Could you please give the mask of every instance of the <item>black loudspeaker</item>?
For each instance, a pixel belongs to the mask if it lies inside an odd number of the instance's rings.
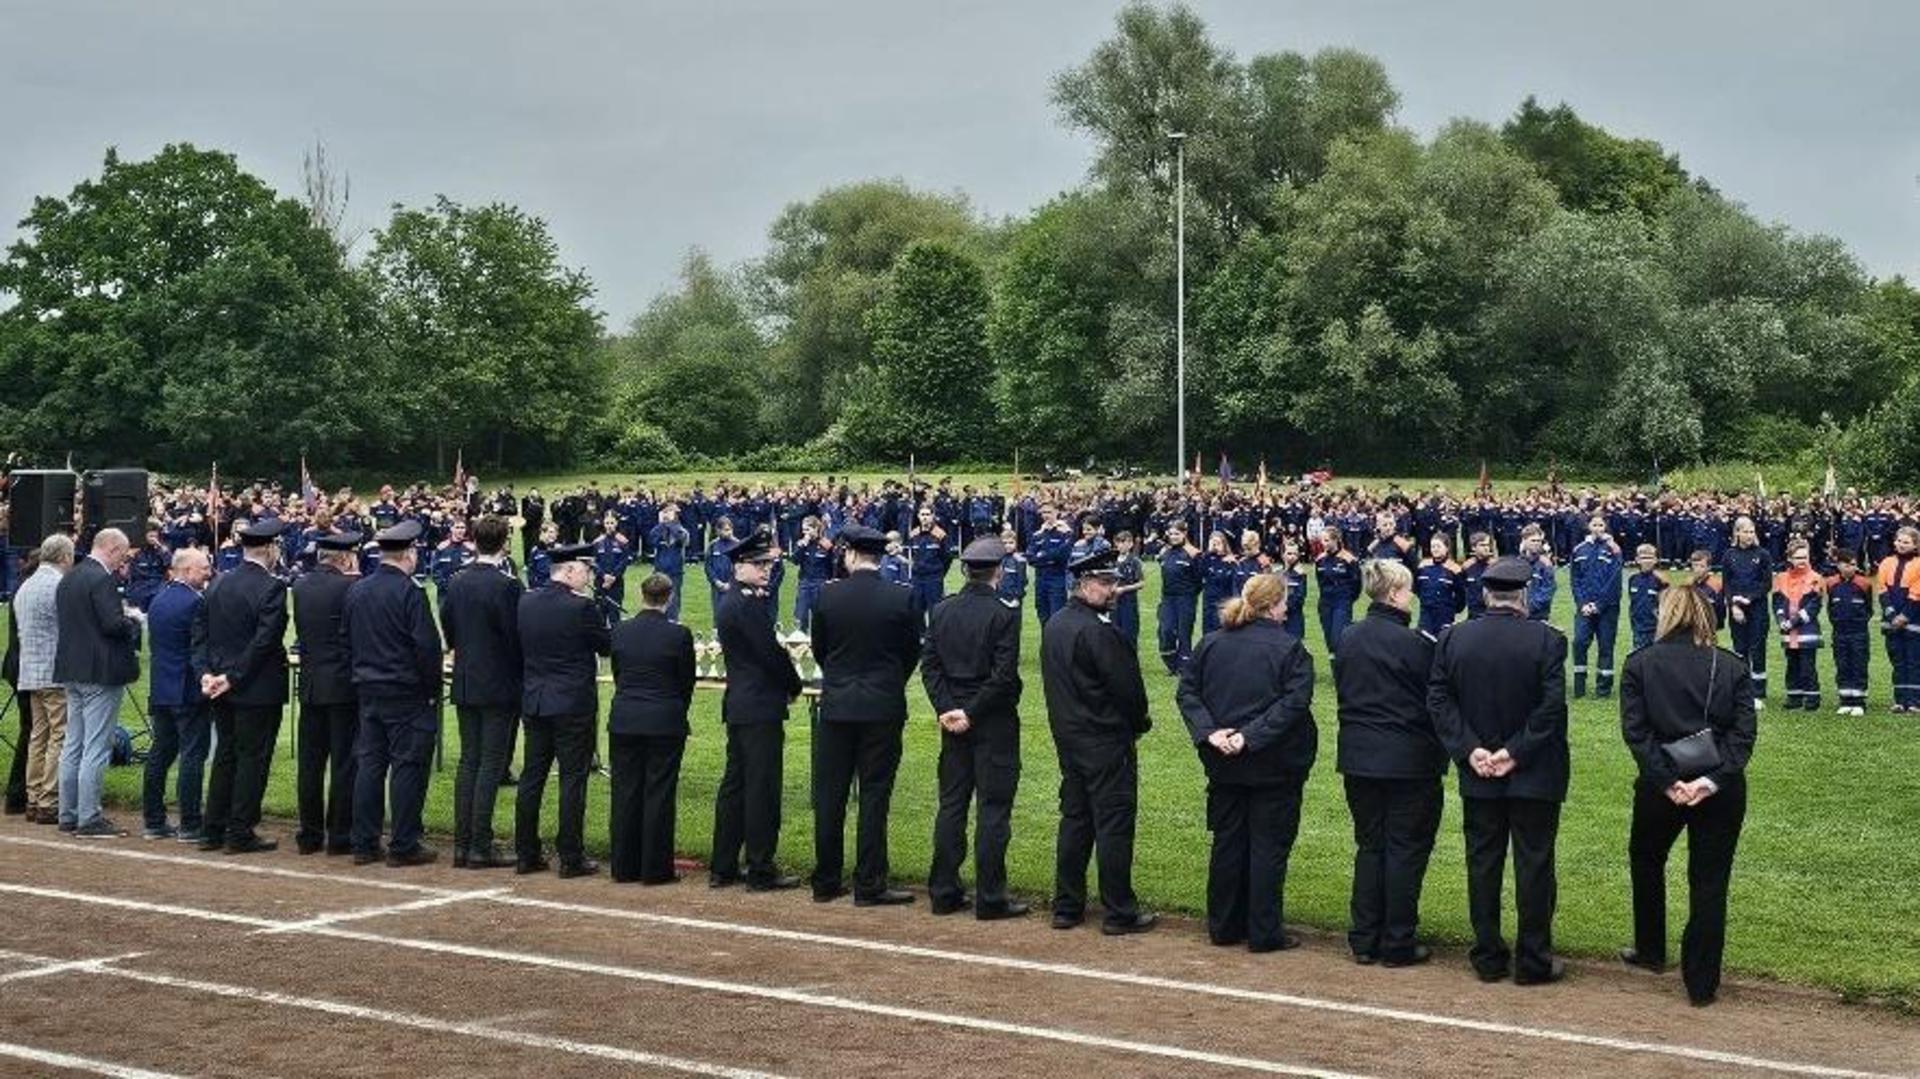
[[[48,535],[59,533],[71,534],[74,529],[75,501],[79,478],[76,473],[64,470],[16,470],[11,475],[8,489],[9,513],[8,544],[17,548],[37,547]]]
[[[117,528],[124,532],[136,547],[143,541],[149,513],[149,473],[143,469],[124,468],[96,470],[85,473],[82,480],[84,524],[87,532],[92,535],[105,528]]]

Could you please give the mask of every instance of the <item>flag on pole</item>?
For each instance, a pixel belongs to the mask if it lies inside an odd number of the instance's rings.
[[[1010,486],[1013,497],[1016,501],[1022,497],[1024,492],[1019,460],[1019,451],[1016,447],[1014,456],[1013,469]]]
[[[1652,487],[1656,493],[1664,487],[1664,476],[1656,455],[1653,459],[1653,464]]]
[[[1260,460],[1257,476],[1256,484],[1256,488],[1259,493],[1264,494],[1268,485],[1268,476],[1267,463],[1264,455]]]
[[[1837,494],[1837,477],[1833,461],[1829,457],[1823,483],[1823,495],[1830,498]]]
[[[1763,475],[1758,471],[1756,471],[1756,477],[1758,493],[1759,498],[1764,501],[1768,497]]]
[[[1189,478],[1189,482],[1196,485],[1200,482],[1200,477],[1202,474],[1202,458],[1200,452],[1196,450],[1196,453]]]
[[[311,477],[304,454],[301,455],[301,496],[306,512],[311,514],[315,511],[318,501],[318,496]]]
[[[1228,457],[1223,450],[1220,456],[1218,475],[1219,483],[1223,489],[1232,482],[1232,472]]]
[[[74,471],[73,458],[72,450],[68,450],[66,456],[65,470],[70,472]]]
[[[214,542],[217,545],[221,538],[219,533],[220,495],[217,476],[217,460],[211,464],[209,484],[207,491],[207,523]]]
[[[1487,491],[1490,487],[1490,476],[1487,461],[1483,457],[1480,468],[1478,482],[1476,490],[1483,493]]]
[[[464,492],[466,487],[467,476],[463,461],[463,448],[456,453],[456,466],[453,478],[453,484],[457,491]]]

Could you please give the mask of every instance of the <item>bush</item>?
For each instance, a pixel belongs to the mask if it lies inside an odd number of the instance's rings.
[[[622,471],[643,472],[661,472],[678,470],[685,465],[685,457],[671,438],[658,426],[639,419],[632,419],[616,426],[603,457],[607,467]]]

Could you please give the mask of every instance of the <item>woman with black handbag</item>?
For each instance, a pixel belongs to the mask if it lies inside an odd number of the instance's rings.
[[[1745,659],[1715,647],[1715,613],[1695,589],[1667,589],[1659,601],[1655,644],[1632,653],[1624,668],[1621,702],[1623,736],[1638,764],[1629,847],[1634,915],[1634,946],[1620,953],[1626,963],[1658,972],[1666,970],[1666,861],[1681,831],[1688,831],[1689,919],[1682,939],[1681,966],[1689,997],[1695,1007],[1713,1003],[1719,987],[1725,935],[1727,897],[1733,859],[1747,808],[1745,770],[1757,737],[1753,685]]]

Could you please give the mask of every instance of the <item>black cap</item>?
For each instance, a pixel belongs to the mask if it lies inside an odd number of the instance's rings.
[[[588,543],[577,543],[575,544],[557,545],[549,551],[550,560],[554,565],[574,561],[592,561],[595,554],[595,545]]]
[[[422,528],[417,520],[407,518],[376,533],[374,537],[375,541],[382,550],[399,551],[411,547],[422,533]]]
[[[771,561],[775,559],[772,541],[764,532],[756,531],[750,535],[735,540],[733,544],[726,549],[726,554],[734,564]]]
[[[263,518],[234,530],[244,546],[264,546],[276,540],[284,530],[285,524],[277,518]]]
[[[1519,558],[1509,556],[1496,559],[1483,574],[1481,578],[1484,587],[1497,591],[1511,591],[1521,589],[1527,586],[1532,576],[1532,568],[1527,562]]]
[[[1119,555],[1116,548],[1103,545],[1098,549],[1070,563],[1067,568],[1070,574],[1076,576],[1113,576],[1116,572],[1116,565]]]
[[[969,543],[959,556],[962,563],[971,566],[998,566],[1007,556],[1007,548],[997,537],[984,537]]]
[[[316,547],[321,550],[345,552],[358,550],[365,540],[363,533],[350,532],[330,532],[316,539]]]
[[[841,530],[839,538],[849,549],[863,553],[880,555],[885,554],[888,546],[888,540],[885,534],[874,529],[860,524],[848,524]]]

